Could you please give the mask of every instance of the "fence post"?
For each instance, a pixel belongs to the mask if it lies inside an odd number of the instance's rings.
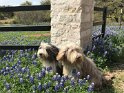
[[[104,7],[103,14],[103,18],[102,31],[102,37],[104,37],[106,28],[106,24],[107,12],[107,7]]]

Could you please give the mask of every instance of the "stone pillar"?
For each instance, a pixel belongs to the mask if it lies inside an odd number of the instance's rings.
[[[51,0],[51,43],[59,47],[64,46],[65,43],[73,42],[79,45],[84,49],[89,45],[91,44],[91,39],[92,41],[91,34],[92,36],[93,19],[93,0]]]

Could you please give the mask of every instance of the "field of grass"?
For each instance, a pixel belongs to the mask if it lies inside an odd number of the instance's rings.
[[[45,31],[40,32],[36,31],[37,32],[3,32],[5,33],[1,32],[0,33],[0,45],[39,45],[41,41],[50,42],[50,32],[49,31],[45,32]]]

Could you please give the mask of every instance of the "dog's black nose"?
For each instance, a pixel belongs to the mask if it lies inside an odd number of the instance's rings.
[[[41,52],[39,55],[42,56]]]

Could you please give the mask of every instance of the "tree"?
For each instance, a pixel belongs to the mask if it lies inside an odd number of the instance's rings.
[[[41,5],[50,5],[50,0],[43,0],[39,3],[41,3]]]
[[[116,22],[120,22],[117,20],[119,20],[120,14],[120,9],[119,5],[121,4],[124,5],[124,0],[95,0],[96,2],[95,6],[100,7],[108,7],[108,10],[110,11],[107,12],[110,19],[111,20]],[[124,10],[124,9],[123,8],[123,10]]]
[[[32,2],[26,1],[22,3],[21,6],[31,6],[32,4]]]

